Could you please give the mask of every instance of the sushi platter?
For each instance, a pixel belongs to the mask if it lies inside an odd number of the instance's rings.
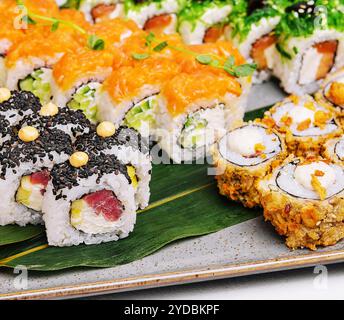
[[[215,279],[344,261],[344,35],[344,0],[297,1],[293,0],[218,0],[214,1],[174,0],[72,0],[0,0],[0,283],[0,298],[51,298],[88,295]],[[24,270],[29,275],[26,287],[18,287],[14,276]]]

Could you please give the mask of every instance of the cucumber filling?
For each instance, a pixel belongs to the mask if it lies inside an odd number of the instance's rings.
[[[19,88],[24,91],[28,91],[31,92],[40,99],[41,103],[45,104],[51,100],[51,87],[50,83],[51,75],[51,69],[45,68],[41,68],[34,71],[24,79],[19,81]]]
[[[206,129],[208,125],[208,121],[202,117],[202,111],[199,111],[188,116],[183,129],[179,138],[179,143],[183,148],[188,149],[196,149],[202,147],[206,144]]]
[[[97,103],[97,94],[100,87],[100,83],[92,82],[94,83],[89,83],[82,86],[77,89],[72,97],[72,99],[68,102],[67,106],[74,110],[81,110],[90,121],[95,122],[97,121],[97,112],[98,108]]]
[[[129,110],[124,119],[124,123],[123,124],[131,128],[137,129],[140,133],[144,129],[151,129],[155,127],[156,123],[155,117],[155,113],[158,104],[156,96],[152,96],[147,98],[135,105]]]

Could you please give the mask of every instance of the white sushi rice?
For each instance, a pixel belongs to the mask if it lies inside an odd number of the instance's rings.
[[[227,6],[216,7],[210,8],[204,12],[200,19],[196,21],[182,21],[179,26],[179,31],[185,43],[193,45],[202,44],[207,30],[212,26],[222,22],[229,15],[232,10],[232,5],[225,5]]]
[[[342,138],[332,139],[326,142],[324,154],[326,155],[326,157],[335,162],[339,162],[344,161],[344,136],[340,137]]]
[[[49,245],[60,247],[78,245],[82,243],[88,244],[98,244],[104,242],[115,241],[127,237],[131,231],[133,231],[136,220],[136,209],[134,197],[134,189],[125,176],[121,174],[116,175],[112,174],[108,174],[101,177],[99,184],[97,181],[98,175],[93,175],[86,179],[79,179],[79,185],[70,189],[66,188],[58,191],[65,195],[65,199],[61,198],[56,201],[56,195],[53,194],[53,186],[51,181],[49,184],[43,202],[43,218],[45,223],[48,240]],[[78,230],[71,225],[71,203],[91,193],[103,190],[111,190],[120,202],[124,205],[124,211],[122,215],[116,223],[111,222],[111,228],[114,228],[111,232],[95,234],[88,234]]]
[[[4,87],[6,83],[6,75],[5,58],[1,56],[0,57],[0,87]]]
[[[269,65],[272,69],[274,74],[281,82],[282,87],[289,93],[294,93],[300,95],[307,93],[311,94],[318,90],[322,80],[316,80],[315,77],[317,69],[319,65],[319,54],[314,51],[313,45],[326,41],[337,40],[338,42],[338,46],[334,64],[331,71],[334,71],[344,66],[344,34],[334,30],[317,30],[312,36],[308,37],[291,38],[285,47],[288,52],[294,52],[294,48],[297,48],[297,53],[293,55],[292,59],[284,58],[277,50],[275,45],[269,53]]]
[[[40,58],[38,57],[31,57],[27,59],[19,59],[16,63],[12,68],[7,69],[7,76],[6,87],[12,90],[17,90],[18,88],[19,81],[24,79],[34,71],[34,70],[44,68],[46,72],[42,75],[44,78],[44,82],[48,83],[52,83],[52,72],[51,67],[61,58],[63,54],[58,54],[53,57]]]
[[[321,86],[321,89],[320,96],[324,98],[325,100],[326,101],[330,103],[335,107],[337,107],[344,108],[344,105],[335,105],[331,100],[329,97],[329,91],[331,87],[332,83],[336,82],[339,83],[344,83],[344,68],[342,68],[336,72],[329,75],[324,81]]]
[[[157,3],[153,1],[147,4],[142,4],[140,9],[129,10],[125,12],[126,18],[130,19],[136,22],[137,25],[141,28],[143,28],[146,22],[153,17],[158,16],[164,14],[173,14],[178,13],[180,9],[180,5],[178,0],[165,0]]]
[[[135,169],[135,173],[137,177],[138,183],[137,190],[135,190],[135,201],[137,205],[137,208],[143,209],[147,207],[149,203],[150,195],[150,189],[149,185],[151,180],[151,172],[152,168],[151,159],[149,154],[144,154],[137,149],[128,146],[119,145],[103,151],[104,154],[111,154],[115,155],[117,159],[126,165],[132,165]]]
[[[118,104],[114,102],[109,93],[105,90],[102,91],[100,95],[98,107],[98,121],[109,121],[114,123],[118,127],[121,125],[128,111],[134,107],[138,103],[147,98],[158,94],[160,90],[158,86],[149,85],[147,84],[142,87],[138,95],[130,99],[127,99]],[[140,134],[145,137],[153,136],[155,133],[155,128],[148,127],[143,125],[141,131],[140,129]]]
[[[42,223],[42,213],[30,209],[23,205],[16,202],[16,193],[20,185],[21,178],[44,169],[51,169],[54,164],[66,161],[70,156],[64,153],[59,155],[55,152],[50,152],[53,157],[53,161],[49,159],[49,155],[41,158],[35,163],[31,161],[26,163],[20,163],[20,166],[14,169],[17,172],[7,168],[5,179],[0,179],[0,192],[2,195],[0,203],[0,225],[2,226],[10,224],[17,224],[21,226],[24,226],[28,224],[38,224]]]

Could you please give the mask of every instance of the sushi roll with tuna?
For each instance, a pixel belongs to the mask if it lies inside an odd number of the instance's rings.
[[[210,42],[214,42],[224,39],[224,31],[225,27],[228,23],[228,19],[233,7],[233,1],[229,0],[221,0],[209,1],[211,0],[201,1],[194,0],[192,1],[188,1],[187,4],[178,16],[179,23],[178,24],[178,30],[186,44],[200,44]]]
[[[303,1],[293,4],[286,9],[286,13],[275,30],[275,34],[277,37],[277,42],[274,47],[275,49],[270,52],[271,66],[273,73],[281,82],[282,87],[289,93],[303,94],[307,93],[311,94],[317,91],[322,81],[331,72],[344,66],[344,37],[343,28],[344,14],[340,7],[344,5],[341,0],[328,1],[326,0],[311,0],[306,2]]]
[[[115,126],[109,122],[103,122],[98,125],[96,132],[95,130],[86,135],[80,136],[75,143],[75,148],[80,151],[83,151],[96,157],[98,157],[104,154],[113,155],[127,167],[127,172],[131,179],[135,192],[135,196],[137,207],[143,209],[148,206],[150,195],[150,189],[149,185],[151,178],[151,172],[152,168],[151,159],[149,153],[149,145],[147,140],[143,138],[133,129],[126,127],[121,127],[116,130]]]
[[[320,89],[315,96],[318,102],[324,104],[328,104],[335,109],[339,116],[340,117],[344,117],[344,67],[337,71],[331,74],[326,78],[322,84]]]
[[[216,76],[208,72],[197,72],[192,74],[182,73],[176,76],[166,83],[163,88],[159,97],[159,105],[158,126],[161,130],[159,130],[158,137],[160,147],[165,150],[172,160],[177,163],[186,162],[202,159],[208,155],[211,147],[217,139],[224,135],[227,130],[232,128],[242,121],[245,108],[244,102],[239,99],[243,91],[240,80],[228,76],[219,74]]]
[[[60,108],[56,105],[52,103],[48,103],[42,107],[38,113],[32,114],[23,118],[19,125],[20,127],[27,126],[33,127],[38,129],[40,128],[44,128],[52,130],[60,130],[67,134],[71,139],[73,143],[77,137],[87,134],[91,131],[91,124],[80,110],[72,110],[66,107],[64,108]]]
[[[258,67],[253,81],[257,83],[267,80],[269,78],[271,71],[270,51],[273,50],[276,39],[274,33],[274,29],[280,21],[285,9],[289,2],[288,0],[280,0],[276,1],[268,0],[252,0],[248,1],[244,0],[239,0],[234,7],[233,11],[230,16],[229,23],[225,30],[225,35],[226,39],[233,41],[245,59],[256,63]]]
[[[64,55],[58,63],[53,67],[52,94],[54,103],[62,107],[68,107],[74,110],[81,110],[89,120],[95,123],[97,120],[98,102],[100,89],[104,80],[111,74],[114,61],[114,57],[109,51],[102,51],[80,50],[79,52]]]
[[[344,213],[344,166],[335,164],[321,158],[304,159],[291,156],[282,164],[278,167],[274,169],[273,173],[264,179],[258,184],[258,188],[261,194],[261,202],[264,209],[264,215],[266,220],[271,222],[279,234],[285,237],[287,246],[293,249],[306,247],[314,250],[319,246],[326,246],[333,245],[344,237],[344,229],[343,225]]]
[[[29,115],[38,114],[42,106],[38,98],[34,96],[31,92],[19,91],[10,91],[6,88],[1,88],[2,94],[4,98],[0,104],[0,116],[2,116],[8,121],[10,126],[16,126],[22,121],[24,117]]]
[[[161,32],[169,34],[176,32],[178,23],[177,18],[178,14],[185,5],[186,0],[146,0],[142,1],[134,0],[128,0],[124,2],[124,13],[125,17],[132,20],[141,28],[148,31],[157,32]]]
[[[17,224],[23,226],[27,224],[38,224],[42,222],[42,204],[45,192],[49,179],[49,172],[55,164],[66,161],[72,152],[72,144],[69,136],[60,130],[37,129],[33,127],[25,126],[19,130],[17,135],[4,144],[0,152],[0,188],[2,195],[0,206],[0,225]]]
[[[286,148],[283,137],[275,131],[259,123],[248,123],[229,132],[223,137],[219,141],[214,149],[213,156],[217,174],[216,178],[220,194],[225,196],[232,200],[241,202],[245,207],[252,207],[260,205],[260,197],[257,188],[257,183],[269,173],[286,158]]]
[[[51,179],[48,185],[43,204],[44,219],[49,245],[62,247],[76,245],[83,243],[88,244],[96,244],[111,241],[115,241],[127,237],[134,227],[136,219],[135,193],[132,181],[127,171],[127,167],[118,161],[114,156],[90,157],[85,153],[79,152],[72,155],[69,161],[55,165],[51,172]]]
[[[171,77],[179,72],[179,65],[170,59],[163,57],[159,58],[151,57],[131,66],[124,66],[114,71],[110,77],[104,82],[98,108],[98,117],[100,121],[109,121],[114,123],[117,127],[124,125],[135,129],[145,137],[154,136],[157,122],[156,115],[158,108],[158,98],[162,85]]]
[[[344,165],[344,137],[343,134],[340,138],[332,139],[326,142],[323,154],[324,158],[328,159],[336,163],[338,163]]]
[[[280,132],[285,135],[286,143],[289,151],[299,156],[308,156],[312,154],[319,154],[324,143],[329,139],[339,136],[342,130],[338,121],[333,111],[319,104],[310,96],[298,96],[292,95],[276,105],[266,113],[263,122],[270,126],[275,128]]]

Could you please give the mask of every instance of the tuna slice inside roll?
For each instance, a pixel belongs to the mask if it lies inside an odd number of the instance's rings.
[[[114,2],[113,4],[99,3],[92,8],[91,13],[91,14],[93,21],[97,21],[110,18],[112,13],[116,10],[116,6],[117,6]]]
[[[290,195],[298,198],[316,200],[324,200],[338,194],[344,190],[344,173],[343,168],[337,165],[328,163],[321,161],[308,162],[302,163],[298,159],[281,168],[276,178],[276,183],[279,188]]]
[[[323,92],[326,99],[337,107],[344,108],[344,75],[342,75],[332,81],[326,85]]]
[[[71,225],[78,230],[90,234],[101,234],[116,231],[117,223],[124,211],[124,207],[113,192],[108,190],[102,190],[100,191],[94,192],[84,196],[81,199],[73,201],[71,207]]]
[[[289,101],[285,102],[276,109],[272,115],[273,119],[279,128],[287,127],[294,136],[303,137],[315,137],[329,134],[339,129],[338,126],[335,122],[332,114],[328,110],[317,104],[314,100],[310,99],[297,98],[296,101]]]
[[[282,145],[279,136],[274,133],[269,132],[266,128],[258,125],[246,125],[230,132],[219,141],[219,152],[224,159],[233,164],[244,167],[249,166],[255,166],[270,160],[278,155],[282,150]]]
[[[344,161],[344,138],[343,138],[337,142],[335,146],[334,151],[337,156],[339,160]]]
[[[40,99],[41,103],[46,103],[50,101],[52,96],[51,91],[51,87],[50,82],[51,84],[52,70],[49,68],[43,67],[35,70],[24,79],[20,80],[18,84],[18,88],[22,90],[31,92]]]
[[[300,71],[299,82],[300,85],[307,85],[319,80],[324,79],[331,70],[335,62],[338,45],[338,40],[331,40],[318,43],[307,49],[302,58],[302,63]]]
[[[184,149],[195,150],[207,146],[212,145],[215,141],[216,137],[215,130],[220,129],[225,127],[224,120],[225,119],[224,106],[222,103],[213,108],[201,109],[188,115],[181,131],[178,141],[179,145]]]
[[[148,132],[155,127],[156,123],[155,116],[158,106],[157,95],[152,95],[142,100],[134,105],[126,114],[123,121],[124,125],[137,130],[142,134],[146,136]]]
[[[90,82],[83,85],[78,88],[73,94],[71,100],[67,104],[68,107],[75,110],[81,110],[90,121],[96,122],[97,118],[97,112],[98,108],[97,103],[97,99],[99,91],[101,84],[98,82]]]
[[[30,175],[24,176],[21,178],[20,185],[17,191],[16,196],[16,201],[21,204],[28,208],[38,212],[42,212],[42,204],[44,195],[50,178],[48,169],[43,171],[34,173]]]
[[[251,58],[254,60],[258,67],[258,70],[262,70],[267,69],[269,68],[269,64],[267,56],[270,48],[273,48],[273,46],[276,42],[276,38],[273,34],[269,34],[264,36],[259,39],[252,45],[251,54]]]

